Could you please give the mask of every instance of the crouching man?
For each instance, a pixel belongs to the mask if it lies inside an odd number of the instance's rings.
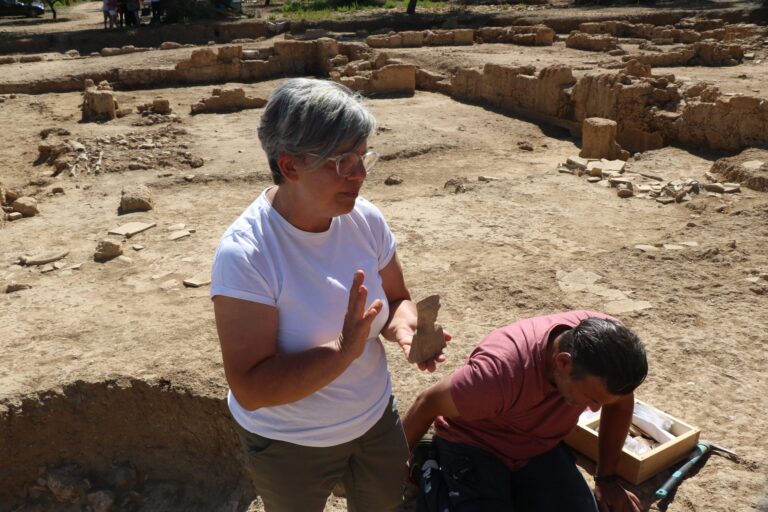
[[[640,512],[640,503],[636,496],[622,487],[614,472],[631,422],[635,390],[645,379],[648,368],[644,346],[635,333],[607,315],[589,311],[572,311],[522,320],[492,332],[477,346],[464,366],[420,394],[403,419],[404,430],[413,455],[411,472],[421,488],[419,509],[459,512],[473,511],[554,512]],[[576,466],[574,457],[562,442],[576,424],[581,413],[587,408],[595,412],[602,408],[599,435],[599,457],[594,495]],[[436,436],[432,443],[418,443],[434,420]]]

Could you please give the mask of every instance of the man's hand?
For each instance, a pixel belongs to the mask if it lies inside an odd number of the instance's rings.
[[[408,360],[414,332],[411,328],[400,328],[395,331],[395,339],[402,349],[407,360]],[[445,361],[446,357],[444,353],[442,351],[433,358],[417,364],[418,368],[423,371],[435,372],[437,364]],[[446,343],[452,338],[451,334],[444,330],[443,333]]]
[[[641,512],[641,505],[640,501],[635,494],[623,488],[617,479],[609,479],[596,482],[595,489],[595,496],[597,500],[600,512]]]

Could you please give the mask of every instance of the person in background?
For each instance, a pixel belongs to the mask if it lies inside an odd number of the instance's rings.
[[[225,373],[229,385],[228,404],[243,446],[254,485],[269,512],[320,512],[337,482],[344,483],[349,511],[384,511],[394,509],[401,501],[403,479],[408,453],[380,335],[398,345],[407,359],[418,318],[396,252],[396,241],[379,209],[360,196],[362,185],[380,157],[367,146],[377,123],[358,95],[335,82],[298,78],[286,81],[273,92],[262,114],[258,134],[269,163],[275,185],[266,189],[224,233],[213,260],[211,293]],[[442,354],[418,367],[433,371]]]
[[[139,26],[140,22],[141,0],[125,0],[126,18],[126,24],[129,26]]]

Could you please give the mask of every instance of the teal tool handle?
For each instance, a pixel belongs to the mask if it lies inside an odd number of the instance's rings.
[[[657,498],[662,499],[667,498],[672,491],[678,486],[685,476],[711,448],[708,444],[699,443],[692,453],[689,459],[684,465],[674,472],[661,488],[657,490],[655,494]]]

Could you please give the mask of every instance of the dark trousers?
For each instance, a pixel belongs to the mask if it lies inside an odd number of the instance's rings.
[[[443,511],[447,509],[452,512],[597,512],[597,505],[589,486],[576,467],[574,455],[561,443],[548,452],[536,457],[520,470],[511,471],[494,455],[478,448],[462,444],[449,442],[437,437],[435,443],[439,469],[430,470],[420,484],[422,495],[419,504],[419,512]]]

